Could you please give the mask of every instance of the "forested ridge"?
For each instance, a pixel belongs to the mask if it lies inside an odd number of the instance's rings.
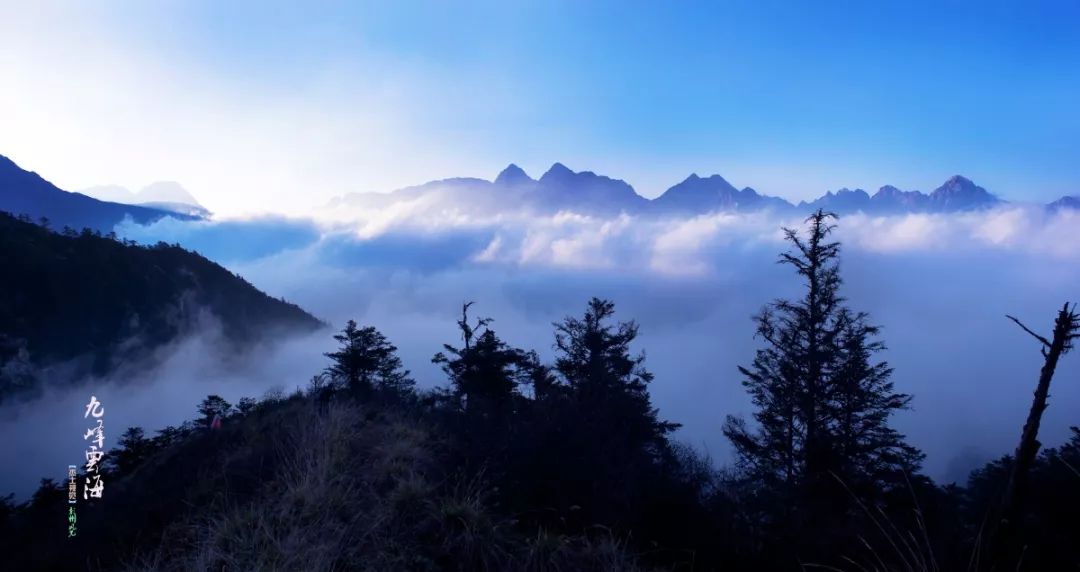
[[[1019,457],[1006,456],[975,471],[963,486],[936,484],[921,473],[922,453],[891,426],[891,416],[919,399],[893,384],[879,324],[844,300],[840,245],[830,239],[836,219],[819,210],[802,230],[786,230],[789,249],[779,257],[803,287],[800,297],[766,303],[745,330],[761,343],[736,372],[717,371],[715,383],[742,383],[755,406],[752,418],[728,417],[723,430],[737,454],[729,465],[706,458],[672,437],[677,426],[651,403],[649,387],[675,381],[655,378],[636,343],[638,325],[617,315],[614,302],[593,298],[582,311],[552,325],[555,356],[550,363],[502,338],[480,302],[463,304],[457,325],[460,335],[432,355],[446,379],[436,390],[418,390],[392,342],[375,327],[350,321],[335,337],[337,349],[326,354],[328,366],[290,396],[277,391],[231,404],[217,395],[207,396],[191,421],[150,435],[130,427],[106,458],[107,496],[101,501],[80,502],[79,536],[67,539],[66,489],[47,479],[27,503],[0,502],[0,546],[16,569],[187,570],[1076,570],[1080,562],[1080,428],[1062,445],[1042,448],[1036,436],[1057,359],[1065,359],[1080,328],[1076,313],[1064,305],[1049,335],[1015,321],[1037,340],[1015,348],[1018,353],[1041,350],[1045,360],[1025,430],[1015,420]]]
[[[265,295],[242,278],[198,254],[161,242],[146,247],[89,229],[53,228],[47,219],[36,221],[0,212],[0,248],[4,278],[0,282],[0,400],[18,393],[40,389],[41,368],[60,363],[70,368],[66,377],[107,374],[119,363],[140,358],[202,325],[197,322],[209,314],[235,351],[256,340],[293,330],[312,331],[322,323],[295,305]]]

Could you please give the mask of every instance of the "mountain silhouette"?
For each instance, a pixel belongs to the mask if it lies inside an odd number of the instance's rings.
[[[507,187],[521,185],[531,185],[537,182],[527,175],[521,168],[514,164],[511,164],[501,171],[494,181],[495,186]]]
[[[694,215],[715,212],[747,212],[767,210],[790,214],[806,214],[820,208],[837,213],[897,214],[931,212],[943,213],[983,209],[1006,203],[966,177],[955,174],[929,194],[885,185],[872,195],[861,189],[830,191],[816,199],[793,204],[781,198],[760,194],[750,187],[738,189],[718,173],[703,177],[693,174],[652,200],[641,196],[625,181],[587,171],[575,171],[557,161],[537,180],[512,163],[491,180],[472,177],[456,177],[429,182],[388,192],[349,193],[329,201],[328,209],[354,207],[379,209],[405,201],[446,211],[498,214],[514,208],[541,213],[552,213],[565,210],[588,214]],[[176,182],[157,182],[134,194],[119,186],[94,187],[87,192],[125,202],[111,202],[61,190],[35,173],[22,169],[0,154],[0,209],[17,215],[24,214],[35,220],[46,217],[54,227],[88,228],[108,232],[126,218],[143,225],[167,216],[185,220],[205,219],[211,214]],[[1080,208],[1078,197],[1065,197],[1047,206],[1053,210]]]
[[[538,181],[533,202],[539,206],[546,206],[554,210],[563,208],[576,207],[591,213],[639,212],[650,202],[636,193],[632,186],[623,181],[596,174],[590,171],[574,172],[561,163],[555,163]]]
[[[167,211],[173,213],[204,218],[209,218],[212,214],[209,210],[202,206],[195,197],[178,183],[171,181],[158,181],[146,186],[137,192],[133,192],[126,188],[118,185],[108,185],[91,187],[77,192],[102,201],[119,203],[144,207]]]
[[[703,179],[695,173],[680,183],[670,188],[654,200],[655,205],[667,211],[686,212],[702,212],[710,210],[728,210],[737,208],[739,192],[735,187],[718,174]]]
[[[641,196],[625,181],[587,171],[574,171],[562,163],[556,162],[538,179],[533,179],[515,164],[510,164],[491,181],[477,178],[453,178],[434,181],[385,193],[374,192],[346,194],[331,201],[329,207],[357,206],[380,208],[404,201],[452,210],[496,214],[512,209],[524,209],[545,214],[566,210],[587,214],[697,215],[713,212],[749,212],[767,210],[789,214],[807,214],[820,208],[839,214],[862,212],[867,214],[944,213],[983,209],[1007,203],[961,175],[952,176],[928,195],[916,190],[906,191],[891,185],[882,186],[872,195],[861,189],[841,189],[829,192],[811,201],[801,201],[796,206],[782,198],[760,194],[750,187],[739,189],[719,174],[702,177],[694,173],[651,200]],[[1051,204],[1055,208],[1080,208],[1080,198],[1065,197]]]
[[[1048,209],[1054,211],[1065,209],[1073,209],[1080,210],[1080,196],[1066,196],[1047,205]]]
[[[799,209],[805,211],[815,211],[819,209],[837,213],[848,213],[869,210],[871,198],[863,189],[851,189],[843,188],[835,192],[830,191],[821,197],[811,202],[800,202]]]
[[[932,210],[945,212],[960,210],[966,210],[994,205],[1002,201],[963,176],[955,175],[948,180],[929,195],[928,200]]]
[[[928,208],[928,197],[919,191],[903,191],[893,185],[884,185],[871,197],[870,201],[875,211],[888,213],[907,212],[922,212]]]
[[[82,194],[64,191],[34,172],[24,170],[9,158],[0,155],[0,210],[17,215],[25,215],[36,221],[45,217],[54,228],[70,227],[76,229],[88,228],[108,232],[127,217],[138,224],[147,224],[168,216],[185,220],[194,220],[200,217],[161,209],[102,201]]]

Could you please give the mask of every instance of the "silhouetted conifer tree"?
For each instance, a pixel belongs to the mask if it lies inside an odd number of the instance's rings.
[[[551,402],[566,394],[564,385],[560,383],[552,368],[541,363],[538,355],[534,352],[528,352],[527,357],[528,383],[532,386],[532,399],[538,403],[546,403]]]
[[[655,376],[644,367],[645,353],[631,355],[630,345],[638,336],[638,325],[632,321],[611,325],[607,322],[614,315],[614,303],[592,297],[582,318],[568,317],[556,325],[555,344],[558,354],[554,367],[569,389],[569,394],[579,405],[580,412],[594,420],[604,433],[617,435],[620,444],[631,448],[664,445],[666,434],[678,427],[678,424],[659,420],[657,410],[651,404],[647,386]]]
[[[249,397],[243,397],[238,401],[237,405],[237,409],[241,415],[246,415],[252,411],[255,407],[257,405],[257,401],[253,398]]]
[[[65,487],[51,478],[42,478],[38,487],[33,494],[29,502],[29,506],[36,508],[57,506],[66,501]]]
[[[873,362],[874,354],[885,349],[884,343],[875,339],[881,328],[867,324],[868,315],[860,312],[852,317],[836,341],[839,347],[838,362],[827,381],[829,398],[826,410],[830,413],[827,422],[836,445],[833,472],[863,496],[869,496],[877,489],[904,483],[905,477],[917,471],[924,456],[919,450],[906,443],[903,436],[888,424],[889,418],[897,410],[909,408],[911,395],[897,393],[890,378],[893,370],[885,361]]]
[[[1072,427],[1068,441],[1055,448],[1042,448],[1026,469],[1023,502],[1013,503],[1009,527],[1002,531],[1000,522],[1002,498],[1017,467],[1016,458],[1012,455],[1003,456],[972,472],[965,489],[958,491],[961,502],[962,517],[967,524],[966,537],[976,541],[977,546],[968,548],[963,570],[1070,570],[1080,568],[1080,519],[1075,515],[1080,514],[1080,428]]]
[[[666,484],[660,462],[672,456],[666,435],[679,425],[661,420],[651,402],[647,387],[654,377],[644,366],[644,354],[633,354],[630,347],[638,335],[638,326],[633,322],[613,322],[614,304],[594,297],[581,317],[568,317],[554,325],[556,357],[554,368],[534,367],[529,370],[536,400],[530,402],[529,423],[518,431],[521,444],[514,457],[521,489],[528,490],[533,504],[550,511],[544,526],[584,527],[595,524],[620,525],[643,534],[656,524],[646,517]]]
[[[111,462],[119,473],[128,474],[145,460],[153,452],[153,444],[151,440],[145,437],[143,429],[138,427],[129,427],[122,435],[119,440],[117,449],[109,456]]]
[[[462,334],[463,346],[459,348],[448,344],[444,345],[445,352],[438,352],[431,361],[440,365],[452,383],[450,398],[454,406],[475,420],[490,420],[504,419],[512,410],[519,383],[528,379],[531,362],[528,353],[505,344],[489,326],[492,320],[488,318],[478,318],[474,324],[469,323],[468,311],[472,302],[464,304],[458,325]]]
[[[207,427],[211,423],[215,416],[225,417],[232,408],[232,405],[223,398],[217,395],[209,395],[202,401],[198,407],[198,412],[203,417],[203,421]]]
[[[340,350],[323,354],[332,360],[332,364],[326,370],[336,381],[345,385],[357,398],[368,399],[375,391],[390,395],[400,395],[411,391],[414,383],[409,376],[409,372],[403,369],[401,360],[396,354],[397,348],[389,342],[381,332],[370,326],[359,328],[354,320],[349,320],[341,333],[334,335],[334,339],[340,343]]]
[[[797,300],[776,300],[756,315],[757,335],[765,341],[750,367],[739,367],[755,407],[756,427],[751,428],[740,418],[729,416],[723,432],[731,441],[746,475],[759,484],[759,489],[772,503],[772,517],[797,530],[818,525],[827,514],[842,515],[849,489],[860,495],[872,494],[902,483],[903,473],[917,470],[922,455],[904,442],[903,436],[888,426],[889,415],[908,406],[911,396],[895,393],[886,362],[873,363],[873,356],[885,346],[874,338],[879,329],[867,323],[867,314],[850,312],[840,295],[839,244],[828,239],[835,226],[828,223],[835,215],[819,211],[807,219],[810,234],[804,241],[796,230],[784,228],[786,239],[795,248],[781,255],[779,262],[793,267],[805,283],[805,295]],[[839,478],[846,488],[837,487]]]

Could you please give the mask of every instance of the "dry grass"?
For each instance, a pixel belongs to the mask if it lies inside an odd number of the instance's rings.
[[[441,444],[420,425],[388,411],[370,412],[351,402],[335,401],[321,405],[315,400],[305,399],[266,409],[259,415],[272,416],[243,428],[245,446],[273,446],[280,464],[254,496],[197,510],[168,528],[157,549],[134,556],[126,569],[133,571],[294,571],[351,570],[380,571],[424,570],[631,571],[639,569],[624,544],[606,529],[583,537],[569,537],[542,532],[531,538],[522,536],[511,521],[491,512],[483,478],[461,479],[440,474],[436,454]],[[269,440],[264,433],[266,427],[276,427],[278,438]]]
[[[831,474],[847,492],[871,524],[875,536],[858,535],[854,552],[839,556],[844,564],[837,566],[818,563],[803,563],[804,568],[819,569],[843,572],[848,570],[864,572],[936,572],[940,570],[930,539],[923,513],[910,482],[906,485],[912,496],[915,523],[914,530],[903,530],[879,507],[869,507],[835,474]],[[855,552],[862,552],[863,556],[858,556]]]

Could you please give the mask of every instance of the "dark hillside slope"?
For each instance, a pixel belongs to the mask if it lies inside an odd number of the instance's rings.
[[[101,201],[82,194],[64,191],[34,172],[24,170],[8,158],[0,155],[0,210],[19,215],[26,215],[35,221],[45,217],[53,228],[60,229],[66,226],[77,229],[88,228],[109,232],[127,216],[135,223],[146,224],[168,216],[184,220],[196,220],[201,217],[160,209]]]
[[[134,468],[109,470],[103,499],[77,502],[77,536],[67,539],[68,530],[48,519],[66,514],[66,498],[60,489],[44,485],[30,502],[15,510],[0,497],[0,545],[12,570],[108,570],[176,572],[192,570],[550,571],[557,570],[638,571],[622,544],[608,533],[575,536],[523,534],[490,500],[490,488],[480,479],[463,479],[457,468],[446,465],[447,438],[414,414],[394,407],[360,405],[345,399],[320,399],[298,395],[269,397],[250,407],[227,415],[221,429],[211,431],[202,422],[167,428],[152,439],[140,438]],[[133,458],[130,450],[109,452],[110,459]]]
[[[86,230],[80,233],[59,234],[0,212],[0,262],[4,279],[0,281],[0,399],[17,390],[19,386],[36,384],[32,371],[51,363],[77,361],[79,369],[92,374],[104,374],[122,360],[136,358],[149,350],[174,340],[208,313],[219,321],[225,338],[239,346],[289,330],[314,330],[321,322],[295,305],[270,297],[219,265],[195,253],[162,243],[149,247],[126,243]]]

